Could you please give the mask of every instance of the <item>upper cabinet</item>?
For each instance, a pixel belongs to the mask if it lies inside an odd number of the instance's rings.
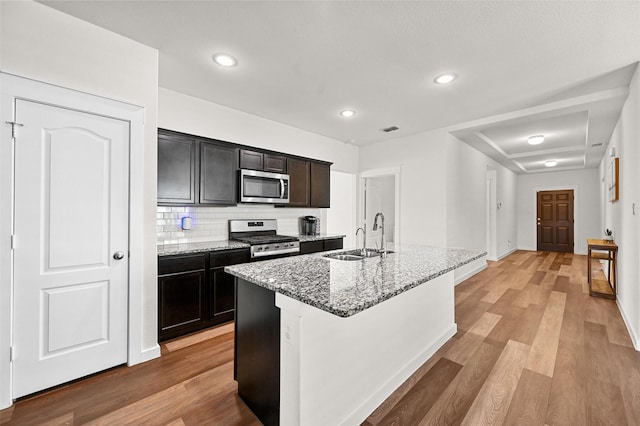
[[[235,205],[237,198],[237,149],[233,147],[202,141],[200,144],[200,185],[199,198],[200,204],[231,205]]]
[[[324,163],[311,162],[310,169],[310,197],[311,207],[328,208],[330,207],[330,164]]]
[[[254,170],[278,173],[287,173],[287,161],[286,156],[244,149],[240,149],[240,168]]]
[[[288,160],[288,169],[290,178],[289,187],[289,203],[285,206],[292,207],[308,207],[310,204],[310,193],[309,189],[310,185],[310,161],[290,158]]]
[[[204,138],[167,130],[158,129],[158,184],[157,193],[159,205],[236,205],[238,201],[238,169],[246,169],[289,174],[289,187],[290,203],[280,207],[305,207],[326,208],[330,207],[330,163],[299,157],[288,156],[277,152],[254,150],[247,147],[227,142]]]
[[[158,189],[157,200],[159,205],[235,205],[237,201],[237,156],[238,148],[233,145],[222,142],[218,143],[212,140],[202,140],[188,135],[162,130],[158,131]]]
[[[159,204],[196,204],[197,168],[197,152],[195,139],[180,135],[158,133],[158,179],[157,196]]]
[[[290,201],[287,207],[307,207],[330,208],[330,163],[324,163],[294,158],[287,158],[288,172],[290,178],[289,191]]]

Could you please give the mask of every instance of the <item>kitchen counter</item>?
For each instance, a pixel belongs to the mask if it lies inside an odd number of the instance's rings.
[[[250,247],[249,244],[231,240],[225,240],[221,241],[212,241],[188,243],[174,244],[159,245],[157,249],[158,251],[158,256],[164,256],[199,253],[203,252],[223,250],[230,250]],[[345,238],[345,235],[329,234],[321,234],[317,235],[290,235],[298,238],[301,243],[306,242],[317,241],[340,238]]]
[[[235,378],[238,383],[238,394],[265,425],[358,425],[458,331],[455,322],[454,269],[486,265],[486,253],[476,250],[411,246],[396,246],[386,258],[376,257],[353,261],[334,260],[324,257],[327,252],[226,267],[226,271],[236,276],[235,359]]]
[[[292,257],[226,267],[225,271],[247,281],[341,317],[349,317],[377,304],[486,255],[484,251],[455,248],[445,248],[403,245],[392,249],[396,252],[388,254],[386,258],[375,257],[357,261],[344,261],[325,258],[326,253]]]
[[[301,243],[306,242],[326,240],[328,239],[345,238],[346,236],[347,235],[327,234],[321,234],[323,233],[316,235],[292,235],[298,238],[300,238],[299,239]]]
[[[186,254],[190,254],[213,251],[238,249],[245,248],[250,248],[249,244],[228,240],[221,241],[216,241],[200,242],[176,244],[169,244],[158,246],[158,256],[164,256]]]

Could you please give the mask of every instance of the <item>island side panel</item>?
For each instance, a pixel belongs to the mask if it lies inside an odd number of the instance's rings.
[[[262,422],[267,426],[279,425],[280,387],[280,309],[275,306],[275,292],[248,282],[236,277],[235,358],[234,374],[238,385],[238,394]]]
[[[401,384],[457,332],[454,314],[454,273],[450,272],[350,317],[342,318],[299,302],[281,294],[276,294],[276,304],[281,310],[282,331],[281,340],[281,392],[280,416],[282,426],[297,425],[359,424]]]

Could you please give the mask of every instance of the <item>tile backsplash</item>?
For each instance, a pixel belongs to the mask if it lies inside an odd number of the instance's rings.
[[[278,219],[278,234],[298,235],[300,231],[299,218],[308,215],[320,217],[320,230],[323,231],[322,223],[326,223],[326,210],[314,208],[278,208],[268,205],[259,205],[245,204],[233,207],[179,207],[157,206],[157,245],[228,240],[228,220],[233,219]],[[192,217],[192,230],[183,230],[180,225],[184,216]]]

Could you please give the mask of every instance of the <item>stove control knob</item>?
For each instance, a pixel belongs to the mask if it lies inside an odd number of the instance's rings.
[[[262,247],[258,247],[254,250],[258,251],[262,251]]]
[[[276,244],[275,249],[279,249],[280,247],[281,246],[277,245]]]
[[[264,246],[263,249],[264,251],[268,251],[270,247],[268,246]]]

